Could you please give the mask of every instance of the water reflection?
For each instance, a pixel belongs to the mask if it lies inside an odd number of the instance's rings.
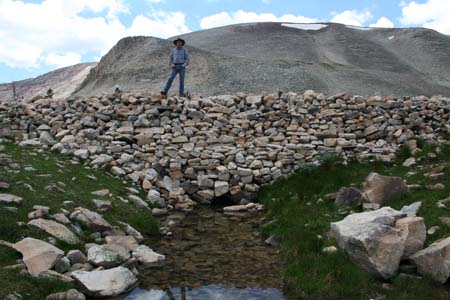
[[[192,289],[184,288],[173,288],[165,290],[152,290],[136,289],[123,299],[126,300],[284,300],[282,292],[280,290],[273,288],[264,289],[256,288],[242,288],[244,289],[226,287],[222,285],[210,285]]]

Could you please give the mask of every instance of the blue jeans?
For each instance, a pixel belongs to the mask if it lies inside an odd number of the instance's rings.
[[[164,90],[166,93],[168,92],[177,74],[179,74],[179,83],[180,81],[179,92],[180,96],[184,95],[184,84],[185,74],[186,68],[181,65],[175,65],[177,66],[173,67],[170,74],[166,84]]]

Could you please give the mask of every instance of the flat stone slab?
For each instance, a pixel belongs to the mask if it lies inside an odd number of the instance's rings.
[[[56,247],[52,245],[41,240],[36,239],[32,238],[26,238],[12,245],[14,249],[22,254],[24,263],[27,267],[28,272],[33,276],[38,276],[42,272],[52,269],[55,264],[57,260],[64,256],[64,252]]]
[[[97,271],[85,272],[87,271],[76,271],[72,273],[72,277],[76,280],[77,285],[82,292],[92,297],[112,297],[117,296],[130,290],[134,287],[138,280],[132,272],[126,268],[122,267],[118,267],[112,269]]]
[[[36,227],[44,231],[58,239],[72,245],[81,243],[76,235],[65,226],[57,222],[51,220],[41,219],[35,219],[28,222],[28,226],[29,225]]]
[[[18,204],[22,203],[23,199],[23,198],[10,194],[6,194],[0,193],[0,203],[9,204]]]
[[[112,227],[101,215],[97,213],[81,207],[77,207],[71,214],[70,217],[72,219],[80,222],[92,229],[99,230],[108,230],[112,228]]]

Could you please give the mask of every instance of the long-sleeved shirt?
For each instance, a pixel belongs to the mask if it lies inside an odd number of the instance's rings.
[[[183,47],[184,48],[178,49],[177,47],[173,47],[170,53],[169,60],[169,64],[184,64],[189,65],[189,55],[187,49]]]

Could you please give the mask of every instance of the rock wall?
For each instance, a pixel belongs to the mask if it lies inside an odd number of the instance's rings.
[[[15,139],[23,145],[44,146],[61,153],[71,155],[87,161],[92,165],[109,169],[114,175],[126,177],[139,184],[148,192],[148,200],[161,206],[172,205],[179,209],[187,209],[196,202],[209,203],[219,197],[227,197],[238,204],[255,198],[260,187],[293,172],[304,162],[317,163],[320,154],[325,151],[335,151],[346,159],[350,157],[366,158],[371,157],[389,161],[395,157],[395,153],[401,145],[405,144],[413,151],[419,151],[416,140],[421,139],[439,143],[450,130],[450,99],[438,96],[429,98],[423,96],[399,98],[363,97],[344,94],[327,97],[309,90],[302,94],[289,93],[280,95],[269,94],[249,95],[241,93],[205,98],[175,98],[163,99],[159,95],[145,94],[119,94],[96,97],[74,97],[66,99],[42,99],[26,105],[0,106],[0,137]]]

